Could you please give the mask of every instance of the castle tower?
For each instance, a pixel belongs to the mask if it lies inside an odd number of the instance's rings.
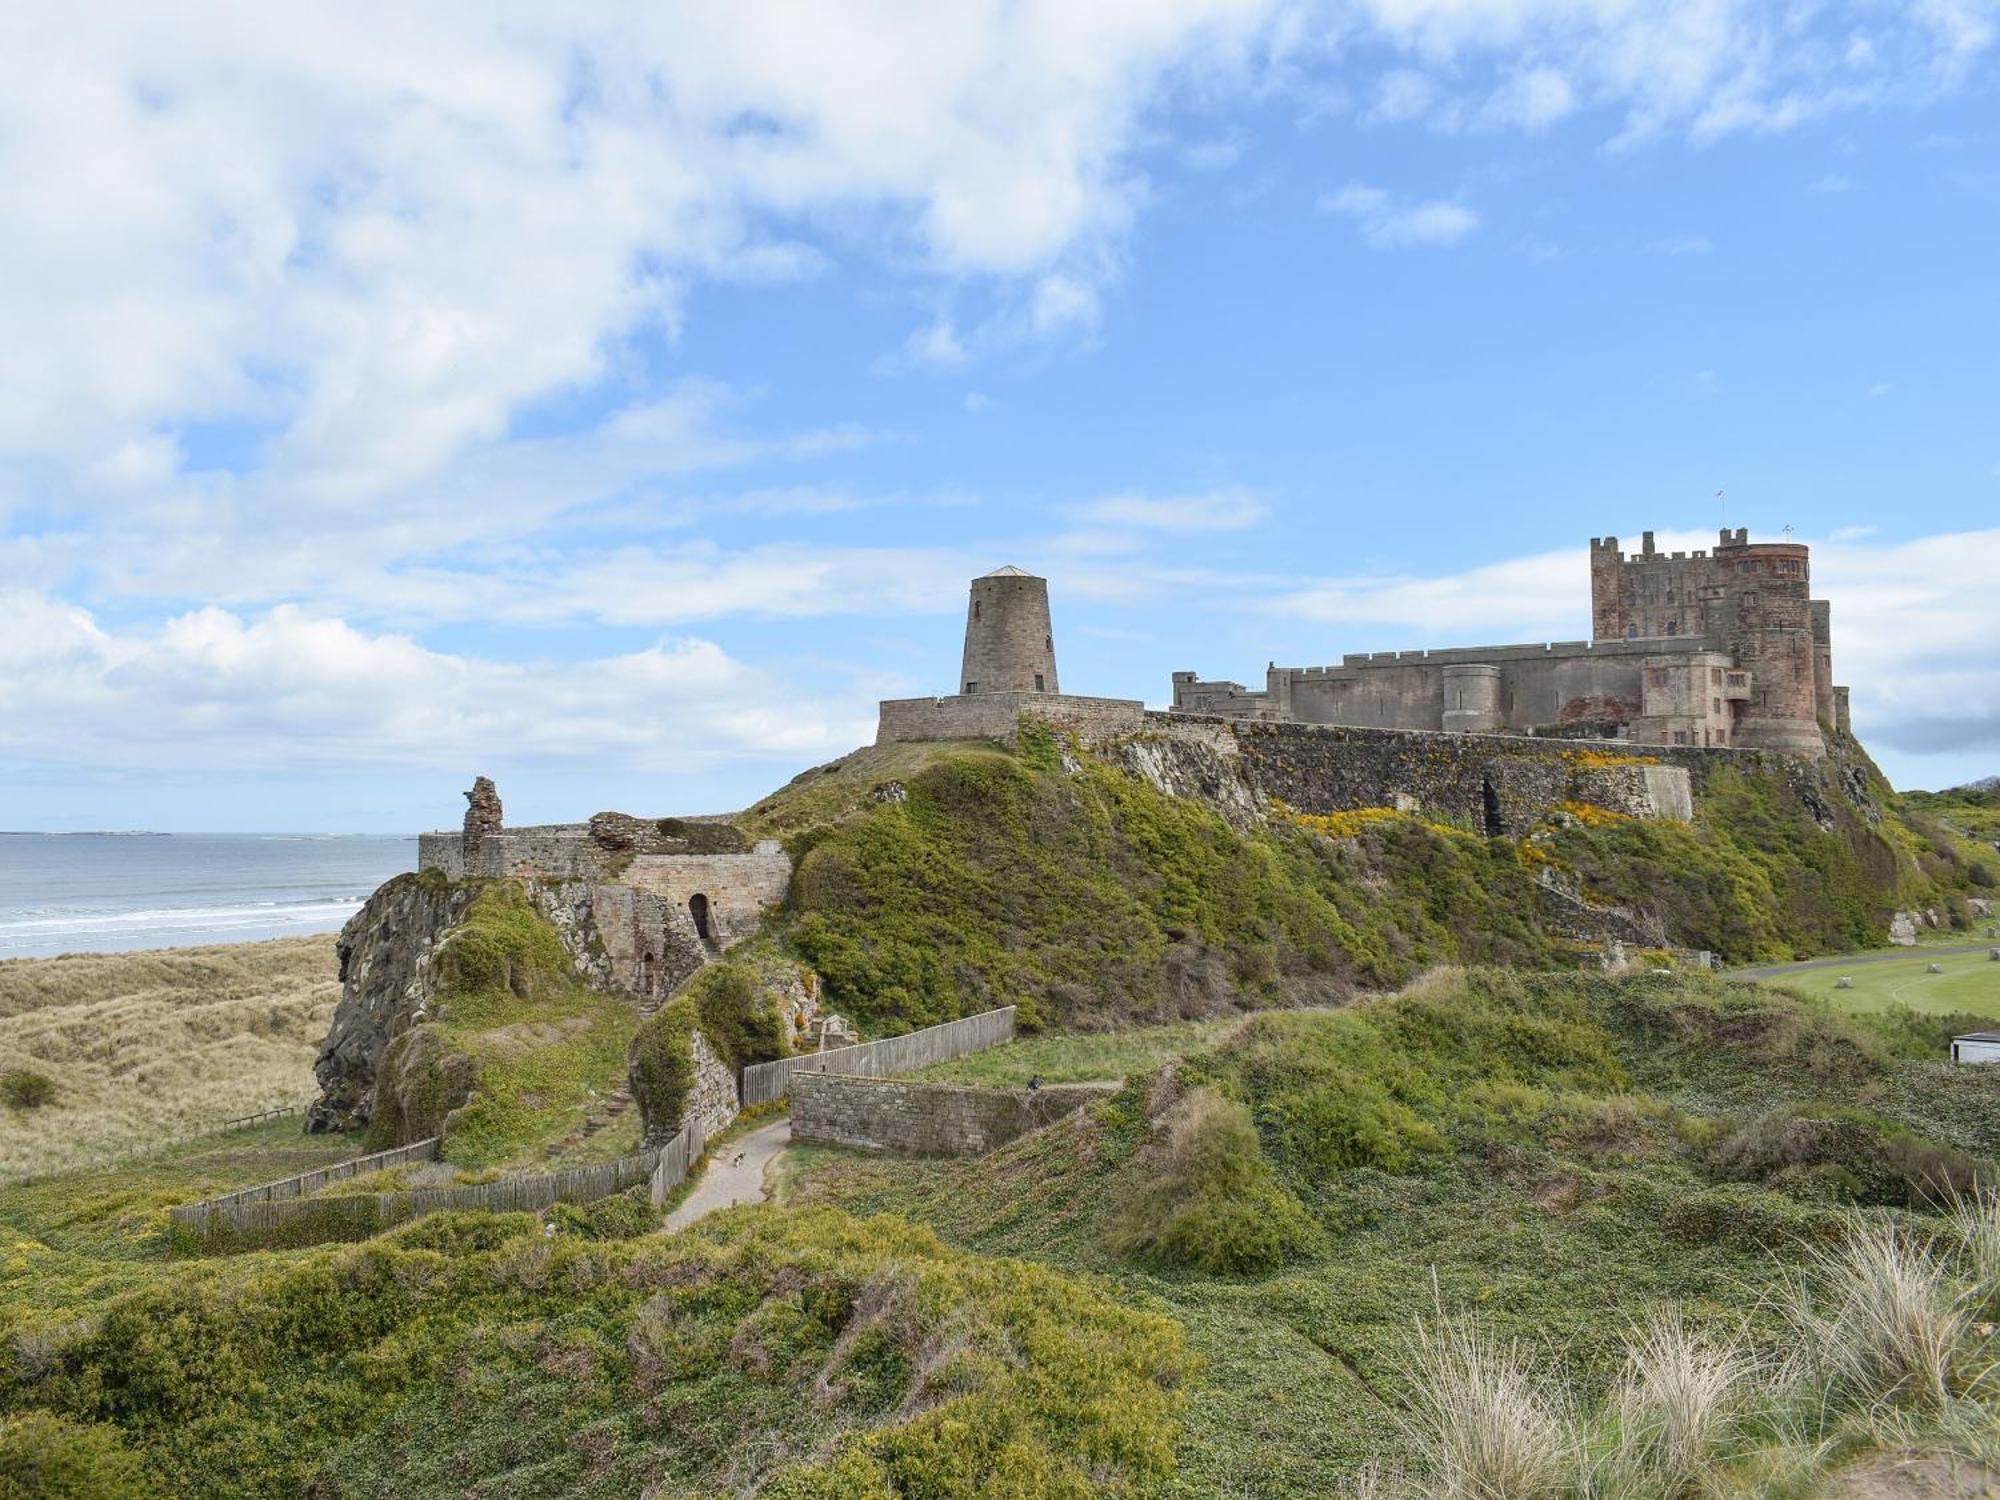
[[[971,582],[960,685],[963,694],[1026,692],[1059,693],[1046,581],[1011,566],[1004,566]]]

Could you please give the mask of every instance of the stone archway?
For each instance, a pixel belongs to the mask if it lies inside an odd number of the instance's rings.
[[[697,892],[689,898],[689,912],[699,936],[704,942],[714,943],[716,939],[713,928],[710,900],[705,894]]]

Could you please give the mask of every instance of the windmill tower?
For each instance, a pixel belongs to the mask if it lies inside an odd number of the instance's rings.
[[[960,686],[964,694],[1037,692],[1059,693],[1046,581],[1010,565],[971,581]]]

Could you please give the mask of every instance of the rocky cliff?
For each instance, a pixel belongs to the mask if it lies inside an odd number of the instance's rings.
[[[393,1041],[428,1018],[440,982],[436,960],[441,943],[463,917],[478,889],[475,884],[451,882],[435,875],[406,874],[384,883],[342,929],[336,945],[342,996],[314,1069],[322,1094],[307,1112],[308,1132],[358,1130],[370,1121],[382,1058]]]

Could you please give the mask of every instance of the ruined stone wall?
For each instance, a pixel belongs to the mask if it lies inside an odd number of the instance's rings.
[[[452,878],[601,879],[613,875],[626,856],[594,841],[588,824],[560,824],[501,829],[484,833],[469,851],[462,833],[433,832],[419,835],[419,868],[438,870]]]
[[[1139,730],[1144,721],[1145,707],[1142,701],[1052,694],[983,692],[978,694],[882,701],[876,744],[982,739],[1014,744],[1020,715],[1024,712],[1090,742]]]
[[[693,1031],[691,1042],[694,1078],[683,1106],[681,1121],[671,1130],[662,1133],[662,1140],[670,1137],[691,1122],[699,1120],[707,1137],[716,1136],[735,1119],[740,1111],[736,1076],[698,1027]]]
[[[792,1140],[919,1155],[968,1156],[986,1152],[1117,1091],[1118,1083],[1051,1085],[1033,1093],[1025,1089],[994,1089],[800,1071],[791,1077]]]
[[[748,853],[734,854],[635,855],[621,874],[620,883],[661,898],[686,915],[699,936],[721,949],[754,933],[767,909],[782,903],[788,892],[792,869],[790,858],[776,840],[765,840]],[[706,904],[706,917],[699,915],[698,899]]]

